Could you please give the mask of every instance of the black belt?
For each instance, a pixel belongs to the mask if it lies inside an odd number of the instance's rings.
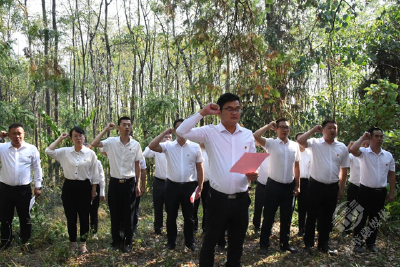
[[[23,188],[30,187],[30,184],[24,185],[9,185],[2,182],[0,182],[0,184],[1,184],[7,187],[18,188]]]
[[[362,184],[360,184],[360,188],[364,188],[368,190],[378,192],[383,192],[381,191],[386,190],[386,187],[376,188],[374,188],[368,187]]]
[[[307,179],[308,180],[310,178],[302,177],[300,178],[303,179]]]
[[[165,179],[161,179],[161,178],[154,177],[155,180],[157,180],[161,182],[165,182]]]
[[[232,194],[227,194],[220,192],[216,190],[211,187],[210,188],[210,193],[211,197],[213,195],[227,199],[238,199],[242,197],[247,194],[248,194],[246,190],[246,192],[240,192]]]
[[[278,182],[269,177],[268,178],[267,183],[270,182],[271,182],[277,185],[284,187],[288,187],[292,186],[295,181],[294,179],[292,182],[288,183],[284,183]]]
[[[129,178],[124,178],[122,179],[111,177],[110,181],[113,181],[117,182],[121,184],[128,183],[134,181],[135,177]]]
[[[324,186],[333,186],[338,185],[338,182],[336,182],[328,184],[323,183],[318,181],[311,177],[310,176],[310,181],[311,181]]]
[[[265,187],[265,185],[261,183],[258,181],[257,180],[257,184],[263,187]]]
[[[169,179],[167,179],[168,182],[179,185],[183,185],[193,183],[197,183],[195,184],[199,183],[197,181],[185,182],[176,182]]]

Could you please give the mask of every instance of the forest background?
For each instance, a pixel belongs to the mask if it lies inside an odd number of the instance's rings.
[[[10,123],[19,122],[24,124],[27,141],[36,145],[41,153],[46,188],[50,192],[41,205],[42,211],[57,204],[62,177],[60,166],[45,155],[44,149],[63,132],[78,124],[87,131],[86,137],[89,142],[110,122],[115,122],[119,116],[127,115],[133,118],[134,135],[143,148],[159,133],[170,126],[174,119],[192,114],[224,92],[232,92],[240,95],[243,107],[242,124],[253,131],[279,117],[290,119],[292,139],[296,132],[306,131],[327,117],[338,121],[338,139],[346,144],[359,138],[369,126],[380,126],[385,132],[385,148],[393,154],[399,171],[400,137],[400,1],[306,0],[60,0],[0,0],[0,129],[5,131]],[[390,213],[389,227],[396,228],[400,218],[400,199],[397,194],[395,202],[386,206]],[[218,123],[217,117],[206,117],[200,124]],[[108,161],[99,155],[101,161],[108,171]],[[149,175],[153,170],[153,162],[149,160]]]

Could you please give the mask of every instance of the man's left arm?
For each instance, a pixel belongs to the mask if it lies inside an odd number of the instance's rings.
[[[35,186],[34,195],[37,197],[39,197],[41,193],[42,181],[43,181],[42,174],[42,170],[41,166],[40,155],[37,149],[35,148],[36,151],[35,152],[32,160],[32,164],[31,168],[33,169],[34,175],[34,180]]]
[[[394,201],[395,196],[396,184],[396,180],[395,171],[389,171],[388,174],[388,181],[390,186],[390,190],[387,198],[387,202],[389,203]]]
[[[299,161],[295,161],[294,170],[294,177],[296,185],[295,187],[294,194],[297,197],[300,192],[300,168]]]
[[[198,184],[198,188],[195,195],[195,199],[199,199],[200,198],[203,187],[203,186],[204,177],[203,166],[202,162],[197,162],[196,165],[197,176]]]
[[[136,197],[140,197],[141,193],[140,190],[140,186],[139,179],[141,172],[139,160],[136,160],[135,163],[135,175],[137,183],[136,186],[135,190],[136,192]]]
[[[340,185],[338,196],[338,200],[339,200],[343,197],[346,185],[347,177],[348,168],[341,168],[340,173],[339,183]]]

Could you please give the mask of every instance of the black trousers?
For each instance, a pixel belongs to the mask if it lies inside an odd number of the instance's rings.
[[[209,181],[207,181],[203,183],[203,189],[201,194],[201,198],[195,200],[194,205],[193,218],[194,216],[194,229],[197,230],[198,228],[198,210],[200,203],[200,199],[201,199],[203,211],[202,224],[202,230],[204,231],[206,227],[205,219],[207,210],[207,202],[209,191],[210,185]]]
[[[135,187],[135,182],[134,178],[127,179],[125,180],[121,180],[111,177],[109,183],[108,198],[109,210],[110,208],[111,225],[112,245],[115,246],[126,245],[130,245],[132,241],[134,225],[134,213],[136,196]],[[120,234],[120,230],[124,234],[122,237]]]
[[[94,200],[93,198],[92,204],[90,207],[89,220],[90,218],[90,227],[93,234],[96,234],[98,230],[98,212],[100,200],[100,185],[97,185],[96,188],[97,195]]]
[[[318,247],[321,248],[326,249],[328,245],[330,233],[332,229],[333,214],[335,210],[336,206],[339,187],[338,183],[329,184],[325,184],[317,181],[310,177],[309,182],[307,198],[308,198],[307,215],[304,242],[306,246],[312,247],[314,246],[315,228],[316,221],[318,225]]]
[[[227,195],[217,191],[210,187],[210,197],[208,200],[208,206],[206,218],[206,223],[207,227],[205,233],[202,247],[200,253],[200,258],[199,262],[200,266],[210,267],[214,265],[214,255],[215,247],[223,232],[228,228],[228,244],[227,261],[226,266],[240,266],[240,261],[242,254],[244,241],[249,221],[249,214],[248,210],[251,202],[250,198],[247,192],[235,194],[235,196]]]
[[[164,194],[165,190],[165,180],[154,177],[153,184],[153,197],[154,217],[154,228],[155,232],[161,232],[163,227],[163,211],[165,198]]]
[[[350,203],[351,205],[352,201],[357,200],[357,198],[359,186],[356,185],[350,182],[349,181],[347,188],[347,209],[351,210]],[[353,212],[349,212],[346,216],[346,220],[347,219],[349,223],[345,225],[345,232],[347,233],[351,233],[352,231],[353,223]]]
[[[378,231],[379,224],[381,217],[380,213],[384,208],[385,201],[387,192],[387,188],[382,188],[378,189],[372,188],[367,187],[361,184],[359,188],[358,193],[357,200],[359,205],[365,209],[358,215],[361,216],[360,222],[354,229],[354,234],[355,242],[356,246],[363,246],[364,240],[367,246],[375,244]],[[368,236],[363,236],[362,230],[366,224],[367,218],[369,222],[368,227],[370,231]]]
[[[32,196],[31,185],[17,186],[10,186],[0,182],[0,211],[1,233],[1,243],[4,245],[9,245],[13,239],[12,228],[12,223],[14,216],[14,212],[16,208],[20,223],[20,236],[23,243],[27,243],[31,236],[32,227],[30,218],[29,211],[30,200]]]
[[[65,179],[63,187],[61,196],[67,221],[67,225],[69,237],[70,242],[77,242],[77,220],[79,215],[80,229],[80,241],[85,243],[89,230],[89,216],[91,200],[91,192],[92,186],[89,180],[82,181],[78,180],[71,180]]]
[[[182,208],[182,212],[184,219],[184,229],[185,245],[188,246],[192,245],[194,242],[194,228],[193,209],[193,205],[190,201],[190,197],[195,190],[198,183],[197,182],[177,183],[167,179],[165,187],[165,202],[167,213],[167,234],[168,244],[175,246],[176,242],[177,234],[177,226],[176,221],[180,204]]]
[[[308,185],[309,179],[307,178],[301,178],[300,183],[300,194],[296,197],[298,205],[298,217],[299,233],[304,233],[305,231],[306,218],[307,208],[307,197]]]
[[[264,205],[266,210],[261,230],[260,241],[260,247],[269,247],[270,243],[269,239],[270,237],[275,216],[278,206],[280,209],[280,246],[284,247],[289,245],[290,227],[294,201],[294,196],[295,180],[288,184],[279,183],[269,177],[265,187]]]
[[[261,184],[262,183],[257,182],[255,192],[254,208],[253,221],[253,226],[258,229],[260,229],[261,223],[261,215],[263,214],[263,218],[265,217],[265,213],[266,209],[264,207],[264,202],[265,189],[265,185]],[[264,209],[264,213],[263,211],[263,207]]]

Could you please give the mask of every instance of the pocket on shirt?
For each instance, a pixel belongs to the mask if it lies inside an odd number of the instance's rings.
[[[31,163],[32,161],[32,155],[23,153],[20,153],[19,157],[19,161],[22,163]]]

